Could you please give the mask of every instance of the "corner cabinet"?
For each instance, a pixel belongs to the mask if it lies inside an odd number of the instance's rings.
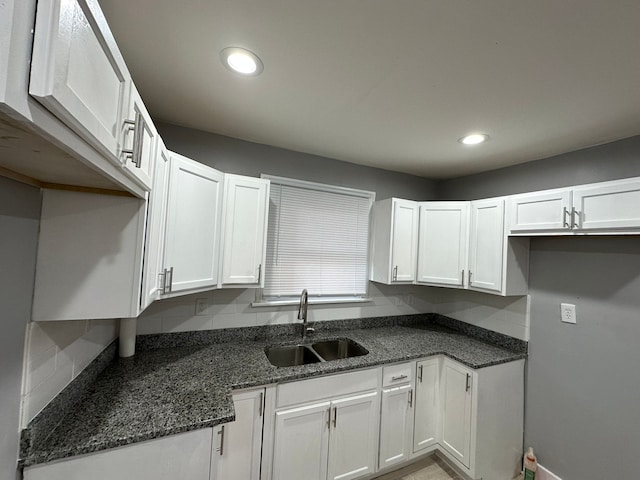
[[[25,468],[23,474],[24,480],[114,480],[173,480],[178,479],[201,480],[209,480],[212,438],[212,428],[202,429],[120,447]]]
[[[547,235],[640,234],[640,211],[637,206],[640,202],[640,178],[632,178],[538,192],[534,192],[511,196],[508,203],[509,217],[509,231],[511,235]]]
[[[370,280],[387,284],[413,283],[416,279],[416,268],[418,245],[419,208],[417,202],[395,198],[375,202],[372,209],[372,231]]]
[[[266,241],[270,180],[228,174],[225,175],[222,225],[221,286],[261,287],[264,283],[264,269],[266,250]]]
[[[469,202],[422,202],[420,206],[418,254],[417,282],[432,285],[445,286],[461,288],[465,287],[465,275],[467,267]]]
[[[168,188],[163,270],[162,275],[162,294],[217,287],[218,282],[220,226],[222,206],[224,173],[170,151],[170,171]]]
[[[439,398],[440,384],[440,373],[441,357],[436,357],[416,362],[415,398],[414,415],[413,446],[413,453],[418,454],[428,451],[437,444],[438,440],[440,400]]]

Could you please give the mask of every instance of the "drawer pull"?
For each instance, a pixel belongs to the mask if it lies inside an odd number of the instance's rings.
[[[392,376],[391,380],[394,381],[402,380],[408,378],[408,376],[403,374],[404,375]]]

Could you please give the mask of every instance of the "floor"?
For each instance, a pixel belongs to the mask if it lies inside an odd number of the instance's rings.
[[[461,479],[448,465],[436,456],[434,455],[403,468],[376,478],[375,480],[457,480]]]
[[[425,459],[393,472],[375,478],[375,480],[463,480],[463,478],[457,475],[455,471],[450,468],[446,463],[436,456],[433,455]],[[521,475],[513,480],[522,480]]]

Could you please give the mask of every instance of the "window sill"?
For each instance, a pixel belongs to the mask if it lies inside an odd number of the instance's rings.
[[[308,305],[339,304],[367,303],[373,301],[373,299],[369,297],[355,297],[351,298],[329,297],[324,298],[308,298]],[[263,299],[258,301],[258,300],[251,303],[251,307],[256,308],[280,306],[296,306],[300,304],[300,298],[285,298],[287,299],[271,300]]]

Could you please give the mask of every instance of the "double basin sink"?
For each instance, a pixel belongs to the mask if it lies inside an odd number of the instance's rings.
[[[273,346],[265,348],[265,353],[271,364],[277,367],[286,367],[303,365],[348,358],[365,355],[369,353],[364,347],[350,339],[346,338],[320,341],[311,344],[297,345],[287,345]]]

